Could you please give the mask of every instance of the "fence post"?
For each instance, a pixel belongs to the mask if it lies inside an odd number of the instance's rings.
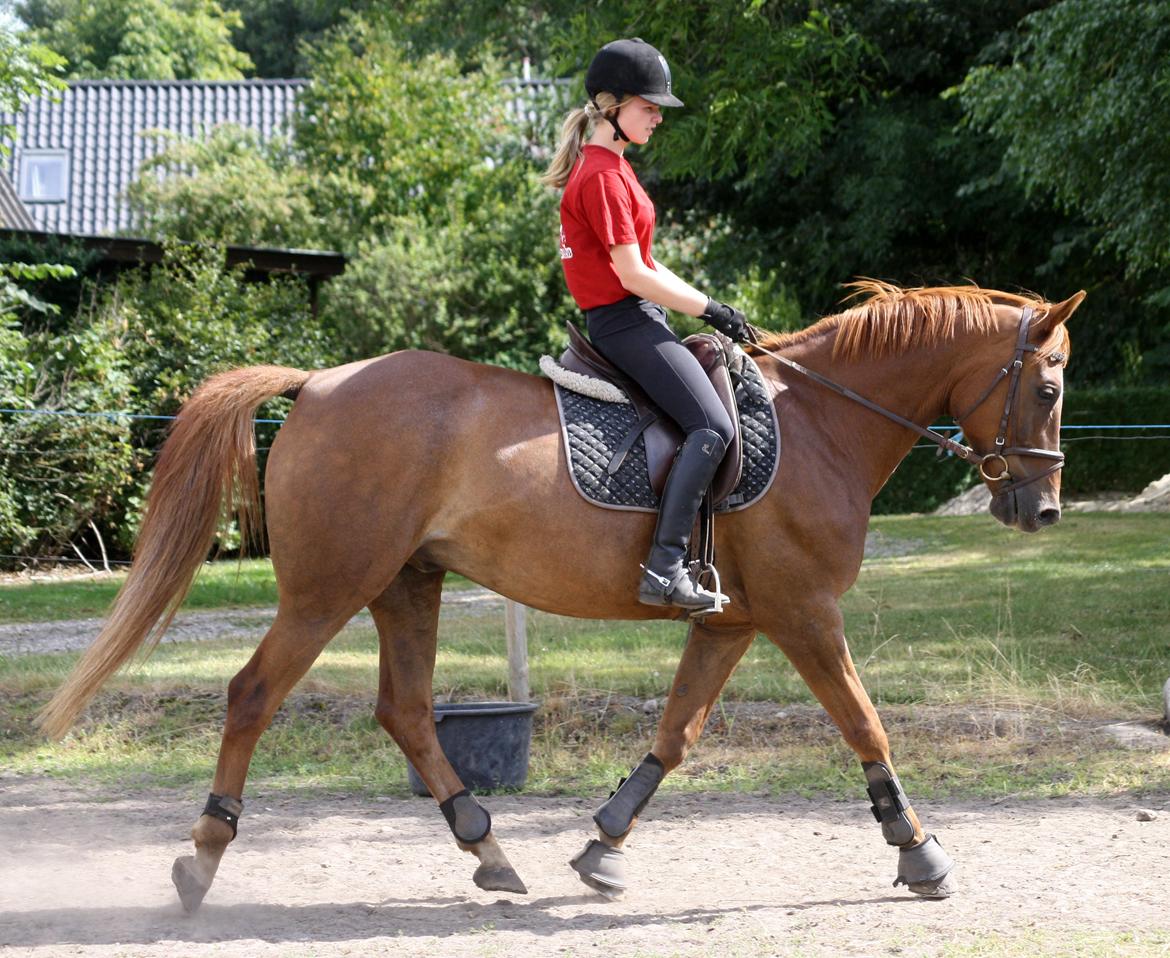
[[[508,683],[510,700],[514,702],[528,702],[530,698],[526,624],[526,607],[507,598],[505,605],[505,612],[509,673]]]

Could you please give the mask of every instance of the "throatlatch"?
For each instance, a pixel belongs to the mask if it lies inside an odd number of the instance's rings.
[[[232,829],[234,839],[237,834],[237,825],[244,806],[242,801],[228,796],[217,795],[211,792],[202,814],[216,818],[230,825]]]
[[[621,838],[630,830],[634,818],[639,815],[660,784],[665,775],[664,765],[652,753],[648,754],[631,772],[629,776],[620,780],[618,787],[593,817],[596,824],[609,838]]]
[[[896,846],[905,845],[913,840],[916,829],[906,813],[910,804],[897,778],[887,766],[880,762],[862,762],[867,781],[867,790],[873,804],[871,811],[882,827],[883,836],[888,844]]]
[[[454,794],[438,805],[455,837],[464,843],[475,844],[483,840],[491,830],[491,818],[487,810],[481,806],[468,790],[465,789]]]

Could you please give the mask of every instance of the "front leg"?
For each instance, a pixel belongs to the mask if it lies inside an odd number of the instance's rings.
[[[895,885],[906,884],[913,892],[928,897],[947,897],[957,889],[949,874],[954,864],[934,836],[925,832],[893,770],[887,735],[855,669],[844,636],[842,619],[835,597],[825,596],[810,598],[789,610],[766,631],[770,639],[781,648],[837,725],[847,743],[861,760],[875,817],[880,822],[886,843],[899,848],[899,866]]]
[[[712,708],[731,673],[754,639],[755,631],[751,626],[719,627],[696,622],[690,626],[688,638],[657,733],[652,751],[637,765],[593,816],[599,832],[570,863],[583,882],[608,897],[618,897],[627,887],[622,848],[641,812],[667,773],[678,767],[699,737]]]

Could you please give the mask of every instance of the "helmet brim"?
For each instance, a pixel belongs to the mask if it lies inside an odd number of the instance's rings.
[[[669,107],[683,107],[685,103],[671,93],[642,93],[637,95],[646,100],[660,106]]]

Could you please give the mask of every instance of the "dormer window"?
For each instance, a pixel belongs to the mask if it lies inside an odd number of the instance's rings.
[[[26,150],[22,152],[19,196],[22,201],[47,203],[52,202],[63,202],[67,199],[69,179],[69,155],[67,150]]]

